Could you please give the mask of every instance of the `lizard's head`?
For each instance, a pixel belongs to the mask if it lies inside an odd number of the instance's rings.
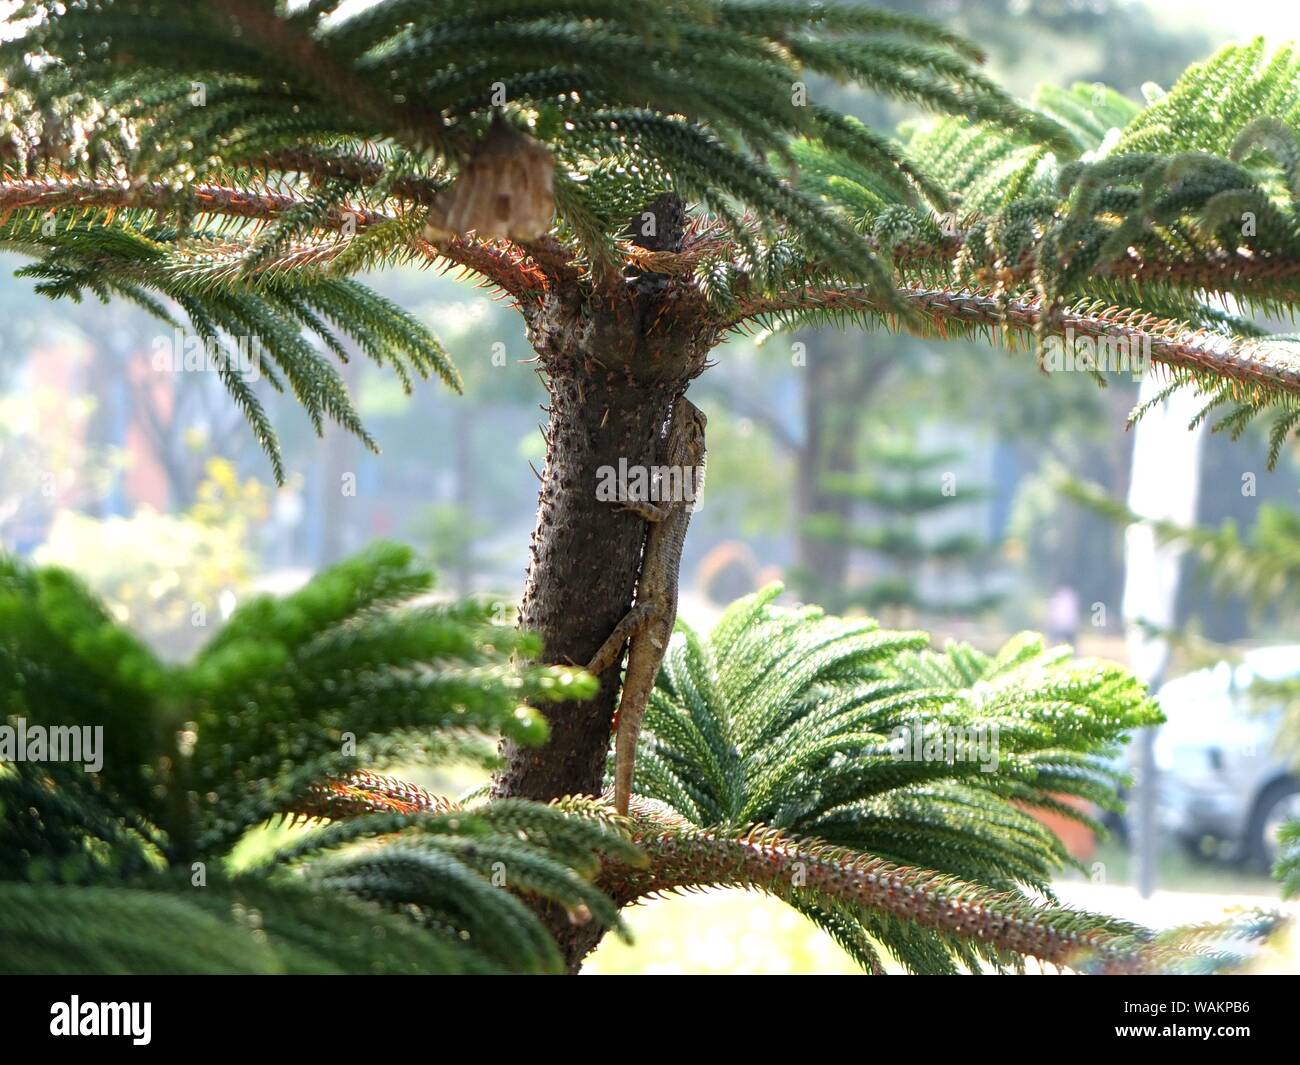
[[[674,403],[669,429],[670,451],[669,463],[679,467],[698,466],[703,464],[705,453],[705,431],[707,420],[703,412],[682,395]]]

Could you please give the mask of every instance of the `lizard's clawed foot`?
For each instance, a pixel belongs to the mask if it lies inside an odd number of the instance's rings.
[[[653,523],[658,523],[664,521],[671,510],[671,506],[645,501],[630,500],[614,503],[615,512],[628,512],[633,513],[644,520]]]

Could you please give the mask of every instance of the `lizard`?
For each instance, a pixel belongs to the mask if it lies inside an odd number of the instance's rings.
[[[670,496],[657,502],[623,501],[616,505],[641,516],[648,524],[636,587],[634,605],[609,635],[586,668],[597,676],[620,659],[625,642],[630,642],[619,704],[614,717],[615,741],[615,809],[620,814],[627,814],[634,772],[636,749],[648,702],[673,631],[677,612],[679,571],[686,532],[704,477],[706,416],[683,395],[675,400],[665,434],[661,436],[657,483],[660,496]]]

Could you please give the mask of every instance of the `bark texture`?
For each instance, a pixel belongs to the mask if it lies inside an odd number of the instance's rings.
[[[668,277],[628,267],[623,274],[598,278],[588,287],[567,267],[553,272],[545,298],[524,312],[550,398],[546,456],[520,624],[541,636],[543,662],[585,665],[631,606],[646,533],[645,521],[597,496],[602,469],[654,465],[656,441],[674,400],[704,368],[708,350],[720,339],[716,322],[707,314],[698,293]],[[541,748],[524,748],[507,741],[501,749],[507,763],[495,782],[495,795],[545,801],[568,795],[601,793],[621,670],[611,667],[601,676],[598,694],[590,701],[542,707],[551,727],[549,742]],[[653,202],[628,225],[631,242],[656,250],[680,250],[685,216],[681,198],[669,193]],[[561,908],[544,904],[539,910],[574,973],[605,931],[597,923],[575,924]]]
[[[692,315],[675,313],[671,305],[679,296],[673,288],[647,293],[631,282],[596,300],[553,294],[529,323],[551,399],[547,432],[547,452],[522,609],[521,625],[542,636],[544,662],[584,665],[631,606],[646,524],[638,517],[596,497],[601,468],[653,464],[655,440],[674,399],[703,367],[707,340],[691,327]],[[619,681],[618,668],[603,674],[599,694],[591,701],[543,707],[551,726],[551,740],[542,748],[502,747],[508,763],[496,782],[495,794],[543,801],[569,794],[600,793]]]

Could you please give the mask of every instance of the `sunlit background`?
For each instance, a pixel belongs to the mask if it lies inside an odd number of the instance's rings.
[[[284,442],[289,483],[276,488],[267,461],[213,374],[158,372],[151,357],[170,336],[142,312],[123,304],[49,302],[12,274],[24,261],[0,255],[0,548],[74,569],[165,656],[183,658],[203,643],[213,625],[252,592],[287,590],[378,536],[408,541],[435,563],[445,594],[491,593],[512,601],[520,593],[543,453],[538,406],[545,400],[518,317],[468,284],[417,269],[372,277],[369,283],[434,327],[464,372],[464,398],[426,382],[406,396],[391,374],[356,357],[343,371],[381,456],[334,428],[318,439],[294,402],[262,392]],[[730,343],[715,354],[719,364],[691,393],[710,418],[710,472],[705,506],[693,525],[684,568],[683,616],[705,626],[728,601],[779,578],[790,595],[994,649],[1019,628],[1039,628],[1090,653],[1122,660],[1123,527],[1064,498],[1058,486],[1072,476],[1125,498],[1134,436],[1124,429],[1138,383],[1119,377],[1102,391],[1085,374],[1040,375],[1032,359],[972,343],[935,345],[908,337],[808,331]],[[1278,898],[1267,872],[1268,814],[1297,801],[1287,776],[1300,748],[1242,694],[1253,676],[1300,670],[1300,625],[1293,611],[1206,585],[1187,564],[1170,675],[1192,678],[1168,689],[1169,730],[1156,747],[1165,793],[1154,895],[1144,900],[1133,887],[1125,823],[1105,842],[1075,831],[1068,839],[1081,866],[1060,876],[1063,900],[1161,926],[1213,917],[1226,906]],[[887,5],[947,21],[989,49],[992,74],[1027,99],[1040,83],[1105,82],[1137,100],[1222,44],[1264,35],[1275,46],[1300,35],[1300,9],[1262,0],[1139,3],[940,0]],[[717,892],[640,906],[629,916],[637,944],[604,943],[589,972],[854,972],[850,960],[791,909],[736,893]],[[1260,432],[1206,439],[1202,461],[1198,522],[1251,529],[1265,505],[1295,508],[1300,466],[1294,451],[1270,474]],[[865,94],[821,84],[813,94],[880,127],[918,118]],[[477,783],[471,772],[422,779],[436,789],[462,791]],[[1256,494],[1242,495],[1244,473],[1256,474]],[[952,476],[956,494],[938,492],[941,477]],[[840,476],[812,479],[814,467]]]

